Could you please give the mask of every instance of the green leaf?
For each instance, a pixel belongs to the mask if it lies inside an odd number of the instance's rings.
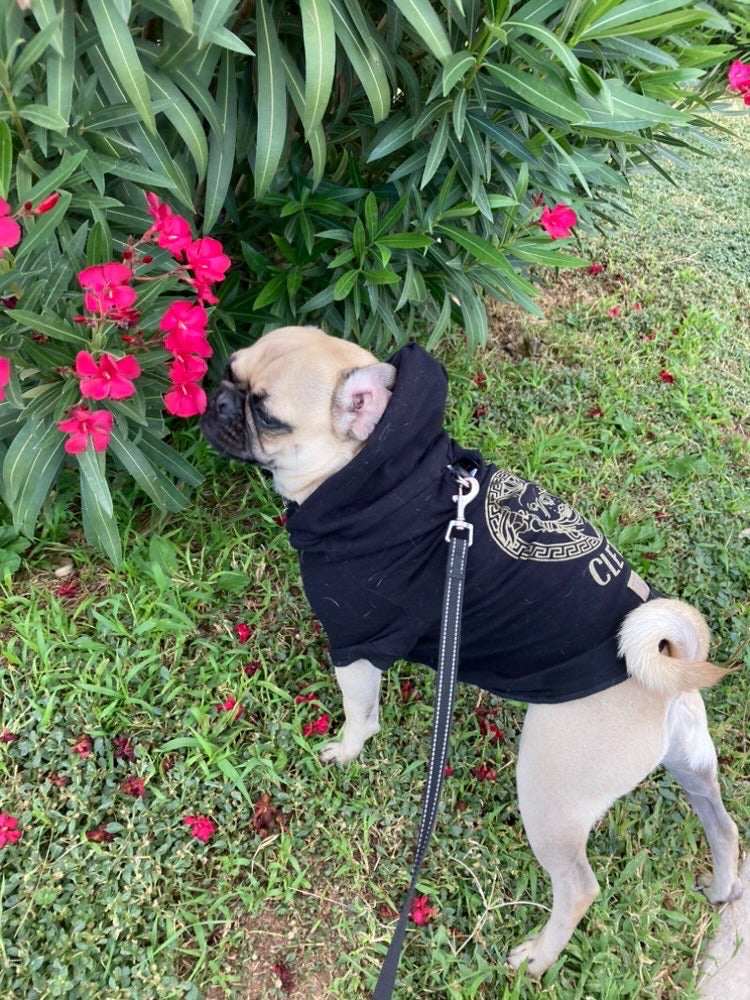
[[[707,11],[696,9],[694,10],[679,10],[616,27],[598,29],[595,24],[584,33],[582,40],[587,40],[611,37],[630,36],[646,38],[658,38],[671,33],[678,29],[685,30],[698,25],[705,21],[709,15]]]
[[[438,170],[444,158],[448,142],[449,126],[449,115],[445,113],[438,126],[430,147],[420,183],[420,190],[426,186]]]
[[[554,248],[549,241],[538,241],[531,239],[518,239],[507,247],[508,253],[524,261],[558,267],[566,267],[573,268],[586,266],[591,262],[586,259],[565,253]]]
[[[255,197],[259,198],[268,191],[280,162],[286,142],[287,100],[284,74],[280,71],[282,56],[275,26],[266,0],[258,0],[257,9],[257,111],[258,119],[254,171]]]
[[[47,173],[30,189],[25,193],[25,199],[35,203],[62,187],[91,154],[90,150],[84,149],[71,154],[64,153],[60,163],[52,170]]]
[[[333,293],[335,301],[341,301],[347,298],[356,284],[360,274],[360,270],[352,269],[345,272],[339,277],[334,286]]]
[[[41,507],[58,473],[64,458],[64,437],[50,418],[39,421],[29,420],[11,442],[3,464],[3,478],[8,502],[12,505],[14,526],[25,535],[32,536]]]
[[[136,444],[127,438],[119,428],[114,426],[110,442],[110,449],[126,470],[161,510],[176,512],[184,509],[188,501],[186,496],[179,491],[159,472]]]
[[[26,120],[49,130],[63,133],[67,131],[68,123],[57,111],[49,106],[35,103],[36,104],[19,104],[17,107],[18,116]]]
[[[88,541],[102,550],[116,567],[120,565],[122,560],[122,549],[117,524],[112,509],[111,497],[108,486],[101,470],[91,462],[81,464],[79,454],[78,459],[81,466],[80,487],[82,520],[85,534]],[[90,447],[83,455],[95,454]]]
[[[192,486],[199,486],[203,481],[203,475],[177,452],[158,437],[144,431],[139,440],[140,449],[157,467],[161,468],[178,479]]]
[[[452,47],[438,16],[428,0],[393,0],[404,17],[414,29],[418,37],[435,57],[441,62],[445,63],[452,54]]]
[[[426,249],[434,244],[434,240],[424,234],[405,232],[403,233],[394,233],[381,237],[376,240],[377,245],[386,247],[390,249],[402,250],[415,249]]]
[[[534,108],[570,122],[586,122],[588,118],[586,111],[573,99],[546,80],[542,80],[513,66],[488,64],[487,69],[506,86]]]
[[[512,39],[518,35],[529,34],[541,41],[544,48],[555,55],[563,66],[567,69],[573,78],[578,78],[580,71],[580,62],[570,48],[566,45],[554,34],[542,26],[530,23],[521,23],[514,20],[505,23],[504,27],[508,32],[508,39],[512,44]]]
[[[340,0],[330,0],[334,16],[336,33],[344,49],[351,64],[365,91],[376,123],[386,118],[390,110],[391,98],[390,86],[380,53],[374,46],[368,46],[365,41],[356,34],[346,11],[346,5]]]
[[[78,328],[62,320],[54,313],[46,312],[41,315],[27,310],[17,308],[7,315],[23,329],[31,333],[37,332],[53,339],[74,344],[78,346],[86,346],[90,343],[88,335]]]
[[[330,98],[334,78],[336,58],[336,43],[334,23],[329,0],[308,0],[301,4],[301,11],[305,56],[305,84],[303,121],[306,137],[321,123]]]
[[[223,26],[229,13],[236,5],[237,0],[206,0],[203,6],[198,29],[198,48],[203,48],[211,32]]]
[[[47,98],[49,106],[67,122],[70,122],[73,96],[76,59],[75,10],[72,4],[62,4],[62,18],[59,47],[53,39],[53,46],[48,50],[46,58],[47,80]],[[37,11],[36,3],[33,10]]]
[[[443,224],[436,227],[439,232],[443,233],[468,252],[479,262],[486,265],[500,270],[515,277],[515,273],[502,251],[478,235]]]
[[[57,34],[62,15],[58,15],[35,34],[31,38],[22,48],[17,58],[13,61],[10,71],[11,88],[16,92],[21,79],[40,59]]]
[[[405,112],[401,111],[391,116],[382,128],[377,131],[375,144],[369,150],[366,162],[370,163],[378,159],[391,154],[411,141],[413,137],[414,123],[411,117]]]
[[[151,134],[156,134],[156,126],[145,74],[127,24],[108,0],[89,0],[88,4],[95,21],[102,45],[102,49],[125,93],[139,113],[144,124]]]
[[[589,24],[576,38],[576,43],[587,38],[597,38],[620,34],[619,29],[634,22],[645,20],[685,6],[685,0],[627,0],[608,11],[601,17]]]
[[[11,180],[13,163],[13,144],[10,129],[6,121],[0,119],[0,197],[6,198],[9,192]]]
[[[193,4],[192,0],[168,0],[170,6],[174,11],[181,25],[186,32],[192,33],[193,29]]]
[[[202,181],[206,173],[208,161],[208,145],[202,123],[192,106],[169,76],[151,67],[145,67],[144,71],[153,97],[164,102],[164,114],[172,124],[189,151],[194,161],[199,181]]]
[[[298,115],[301,119],[304,114],[304,98],[302,78],[290,54],[285,46],[281,46],[282,50],[282,58],[288,91]],[[311,131],[307,137],[313,160],[313,184],[314,188],[319,185],[325,173],[326,163],[326,141],[323,127],[319,124]]]
[[[105,458],[104,453],[98,453],[94,449],[90,439],[86,450],[76,455],[81,474],[81,486],[85,480],[89,488],[91,497],[104,517],[113,517],[113,505],[110,491],[105,475]]]
[[[475,58],[471,55],[465,52],[458,52],[451,55],[446,62],[443,68],[442,79],[442,93],[444,97],[451,91],[458,81],[460,81],[475,64]]]
[[[235,157],[237,122],[237,105],[236,84],[237,72],[234,56],[225,50],[222,55],[219,69],[216,92],[217,113],[222,124],[220,129],[211,133],[205,197],[203,228],[204,232],[210,232],[221,212],[230,186]]]

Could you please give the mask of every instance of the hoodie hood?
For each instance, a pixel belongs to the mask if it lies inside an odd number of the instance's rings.
[[[450,439],[443,426],[448,384],[446,372],[440,363],[417,344],[411,343],[388,360],[397,370],[394,390],[381,419],[362,449],[350,463],[320,486],[300,505],[292,505],[288,513],[287,525],[292,546],[300,552],[323,551],[335,538],[335,545],[356,553],[358,539],[371,545],[373,525],[389,524],[394,533],[403,537],[398,522],[408,510],[408,523],[401,527],[419,534],[433,529],[433,524],[414,524],[413,516],[428,509],[427,502],[441,486],[447,497],[447,509],[451,509],[455,482],[446,467],[463,455],[479,464],[479,453],[463,449]],[[434,503],[429,509],[434,516]]]

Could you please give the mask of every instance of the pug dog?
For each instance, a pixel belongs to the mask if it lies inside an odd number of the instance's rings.
[[[508,961],[538,977],[555,962],[600,889],[585,850],[592,824],[660,764],[671,770],[703,824],[712,856],[713,874],[701,884],[708,901],[717,904],[740,896],[738,829],[724,807],[717,779],[717,758],[699,689],[717,682],[726,671],[708,661],[709,632],[701,614],[688,604],[656,595],[609,542],[569,504],[510,471],[497,468],[450,439],[443,426],[448,381],[443,367],[417,344],[408,344],[385,364],[359,346],[313,328],[289,327],[272,331],[231,356],[223,380],[211,396],[200,427],[211,445],[227,457],[260,465],[286,502],[290,542],[297,551],[306,594],[328,635],[335,674],[342,693],[345,722],[339,739],[324,746],[321,759],[342,764],[357,758],[367,740],[378,732],[381,673],[399,658],[436,667],[446,555],[445,530],[455,513],[456,469],[479,480],[479,497],[465,510],[475,539],[468,558],[458,679],[528,705],[518,752],[517,787],[521,816],[533,852],[552,880],[553,906],[545,927],[509,952]]]

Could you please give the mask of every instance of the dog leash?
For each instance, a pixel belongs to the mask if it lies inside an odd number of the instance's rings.
[[[438,662],[436,676],[431,748],[411,880],[392,939],[373,993],[373,1000],[390,1000],[394,990],[401,951],[419,874],[435,824],[444,775],[452,716],[458,660],[464,584],[468,551],[473,541],[473,527],[465,518],[465,510],[479,491],[479,482],[463,469],[449,466],[449,470],[456,475],[457,493],[453,498],[456,503],[456,517],[449,522],[445,536],[449,546],[443,602]]]

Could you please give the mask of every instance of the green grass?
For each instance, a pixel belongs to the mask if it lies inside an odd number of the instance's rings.
[[[341,724],[338,694],[283,529],[274,520],[281,506],[255,471],[224,464],[188,434],[184,443],[207,477],[187,514],[160,518],[128,493],[119,496],[127,560],[115,573],[84,547],[63,493],[52,500],[24,570],[2,591],[1,727],[19,736],[0,746],[1,810],[18,817],[24,838],[0,853],[0,988],[8,998],[284,998],[367,998],[393,928],[381,908],[397,906],[408,878],[429,738],[432,675],[405,664],[390,672],[385,688],[382,732],[350,768],[324,768],[302,727],[324,711]],[[466,360],[459,339],[443,355],[451,375],[450,425],[458,439],[574,501],[658,588],[698,603],[716,632],[715,657],[749,666],[748,651],[750,363],[747,276],[750,207],[743,197],[750,127],[736,119],[740,134],[721,151],[677,171],[678,189],[655,177],[635,178],[637,214],[630,225],[586,244],[586,253],[608,265],[605,273],[547,278],[548,319],[541,324],[500,309],[492,341],[480,357]],[[403,998],[663,998],[695,996],[696,964],[717,917],[691,885],[709,859],[702,831],[670,779],[660,771],[608,814],[593,831],[588,851],[603,892],[540,988],[509,972],[502,956],[545,919],[550,887],[527,847],[518,814],[512,773],[523,710],[484,695],[507,738],[494,746],[481,736],[474,710],[480,693],[460,690],[443,811],[419,886],[441,911],[431,926],[411,929],[401,967]],[[747,673],[740,671],[707,696],[727,804],[748,840]],[[283,828],[263,840],[253,825],[254,806],[264,793],[284,817]],[[210,815],[218,831],[206,846],[189,836],[183,816]],[[504,348],[519,324],[532,356],[510,358]],[[119,787],[128,774],[146,778],[146,797],[134,800]],[[55,568],[73,561],[76,593],[62,594]],[[245,707],[237,722],[213,707],[231,695]],[[136,760],[115,760],[113,738],[129,737]],[[483,761],[497,770],[495,783],[474,780],[470,771]],[[91,755],[83,759],[69,749],[84,734],[92,739]],[[105,825],[113,840],[94,844],[84,834]],[[255,629],[243,646],[232,632],[237,622]],[[408,678],[421,699],[404,701],[399,684]],[[290,971],[291,986],[271,970],[280,962]],[[295,696],[312,692],[319,704],[295,703]],[[479,369],[488,376],[480,388],[471,380]]]

